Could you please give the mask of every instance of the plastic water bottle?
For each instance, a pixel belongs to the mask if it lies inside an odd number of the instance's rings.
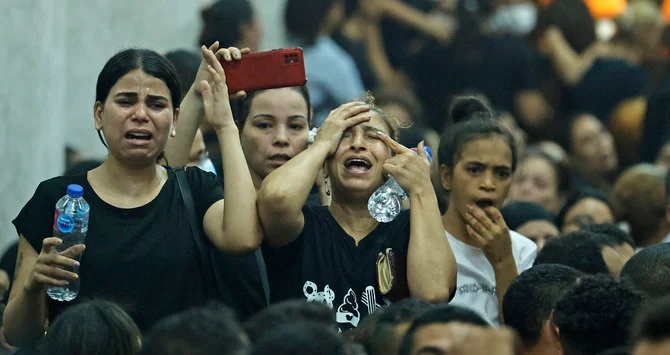
[[[58,201],[56,205],[54,218],[53,235],[60,238],[63,242],[60,246],[56,247],[56,252],[60,253],[69,248],[75,245],[84,243],[88,227],[90,208],[88,204],[83,198],[83,189],[81,185],[72,184],[67,187],[67,194]],[[79,292],[80,278],[70,282],[67,287],[47,287],[47,294],[50,298],[60,301],[70,301],[76,298]],[[79,271],[78,267],[71,268],[67,267],[64,269],[78,274]],[[79,260],[79,256],[75,259]]]
[[[395,179],[391,176],[386,182],[372,194],[368,201],[368,209],[371,216],[380,223],[387,223],[393,221],[399,215],[402,210],[402,205],[407,196],[405,192]],[[432,156],[432,150],[427,146],[423,146],[430,162]]]

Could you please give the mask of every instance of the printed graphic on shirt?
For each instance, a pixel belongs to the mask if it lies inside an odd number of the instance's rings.
[[[497,295],[496,290],[496,285],[489,285],[481,283],[471,283],[469,284],[465,284],[457,286],[457,293],[463,294],[468,293],[487,293],[495,296]]]
[[[332,309],[336,310],[336,319],[340,327],[340,331],[354,327],[357,327],[362,317],[361,312],[367,311],[367,315],[371,314],[382,307],[377,302],[375,290],[373,286],[367,286],[360,296],[360,306],[359,299],[353,289],[349,288],[348,292],[342,297],[342,302],[336,309],[334,307],[333,301],[336,299],[336,295],[329,285],[324,286],[323,291],[319,291],[319,287],[314,282],[306,281],[303,287],[303,293],[308,302],[319,302],[327,305]]]

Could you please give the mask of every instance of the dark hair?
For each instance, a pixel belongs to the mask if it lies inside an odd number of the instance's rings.
[[[509,286],[503,298],[502,308],[505,324],[515,329],[520,336],[526,348],[536,345],[541,335],[545,321],[550,319],[555,303],[562,292],[576,283],[585,274],[574,268],[558,264],[542,264],[533,267],[521,273]]]
[[[614,246],[625,244],[627,244],[634,248],[635,248],[635,244],[630,234],[620,228],[616,224],[608,223],[603,223],[601,224],[594,224],[588,225],[582,228],[583,231],[592,232],[603,236],[611,242],[611,243],[607,245]]]
[[[486,138],[495,135],[501,136],[508,145],[512,153],[512,160],[511,165],[513,172],[516,168],[517,162],[517,150],[514,138],[510,132],[497,121],[489,119],[471,119],[456,124],[444,130],[442,135],[438,152],[438,159],[440,166],[444,165],[451,170],[460,158],[465,148],[471,141],[482,138]]]
[[[555,219],[552,213],[547,210],[541,205],[535,202],[521,201],[513,201],[506,204],[500,209],[500,212],[507,225],[510,230],[515,230],[530,221],[541,220],[547,221],[553,224],[555,223]]]
[[[175,69],[180,85],[181,97],[183,99],[190,89],[197,74],[200,64],[202,60],[202,56],[194,52],[182,49],[171,51],[165,54],[165,57],[171,62]]]
[[[209,47],[218,40],[221,48],[237,45],[242,36],[241,29],[242,25],[251,23],[254,18],[254,9],[249,0],[220,0],[201,11],[201,18],[203,25],[199,39],[199,44]]]
[[[420,316],[434,308],[435,305],[421,299],[413,298],[408,298],[400,301],[380,310],[375,311],[380,313],[368,337],[362,341],[366,348],[368,354],[378,354],[397,353],[402,338],[398,339],[396,332],[396,328],[399,324],[406,323],[411,323]]]
[[[669,170],[665,178],[665,189],[666,203],[667,207],[670,207],[670,170]]]
[[[560,340],[565,354],[594,354],[607,349],[626,345],[629,337],[629,329],[635,315],[643,300],[642,294],[606,275],[598,275],[586,277],[563,293],[556,304],[553,316],[553,323],[559,328]]]
[[[141,353],[146,355],[161,354],[175,355],[200,354],[206,355],[211,354],[245,354],[249,347],[249,341],[242,328],[237,321],[233,311],[226,306],[212,303],[205,306],[190,309],[165,318],[154,325],[144,339]]]
[[[495,116],[493,110],[478,97],[471,95],[462,95],[454,98],[449,108],[448,121],[448,125],[459,123],[471,119],[491,119]]]
[[[421,327],[438,323],[447,323],[456,322],[485,327],[491,326],[482,317],[470,309],[459,306],[444,304],[436,307],[425,312],[415,320],[404,336],[400,346],[398,354],[403,355],[410,355],[414,344],[414,335]]]
[[[133,320],[121,307],[114,303],[101,300],[91,300],[71,306],[58,316],[50,326],[45,339],[44,348],[46,355],[57,354],[115,354],[122,355],[139,353],[141,333]]]
[[[557,226],[561,231],[566,221],[565,220],[566,216],[574,206],[578,204],[582,200],[588,198],[592,198],[600,201],[604,203],[612,210],[612,206],[609,199],[608,195],[603,191],[587,187],[583,187],[574,191],[567,197],[564,205],[557,216]],[[582,227],[592,223],[588,223],[580,227]]]
[[[658,297],[666,295],[670,295],[670,243],[659,243],[645,248],[636,253],[624,266],[621,272],[620,277],[622,281],[645,293],[650,297]]]
[[[374,94],[374,101],[377,106],[394,105],[398,105],[408,112],[411,117],[413,123],[423,123],[423,109],[421,103],[412,90],[391,90],[387,88],[381,88],[383,89],[376,90]]]
[[[173,110],[176,112],[179,106],[181,99],[181,94],[179,82],[174,66],[163,56],[153,50],[131,48],[119,52],[108,60],[99,74],[97,80],[95,101],[104,104],[112,87],[125,75],[134,70],[140,69],[147,74],[163,81],[169,89],[173,106]],[[98,135],[102,143],[107,146],[99,130]]]
[[[543,151],[539,147],[533,146],[529,146],[524,151],[519,160],[521,162],[531,158],[539,158],[543,159],[549,163],[554,171],[558,181],[558,193],[565,194],[572,190],[573,180],[572,172],[568,166],[562,162],[555,159],[551,156]]]
[[[484,36],[482,29],[482,25],[489,17],[493,12],[495,8],[494,0],[458,0],[456,11],[456,16],[458,25],[452,41],[456,62],[469,68],[475,68],[485,59],[482,52]]]
[[[274,304],[267,308],[255,314],[245,322],[244,327],[249,338],[252,342],[256,342],[260,337],[276,328],[280,328],[289,323],[306,321],[332,326],[336,324],[334,314],[330,308],[322,303],[314,302],[308,302],[305,300],[288,300]]]
[[[248,91],[244,100],[239,100],[237,105],[233,105],[233,113],[238,127],[240,131],[243,130],[247,117],[249,114],[254,99],[260,94],[269,90],[277,90],[275,89],[270,89],[266,90]],[[297,86],[295,87],[287,87],[299,93],[303,98],[307,106],[307,115],[308,123],[311,124],[312,120],[312,109],[310,101],[310,95],[307,86]]]
[[[670,294],[666,296],[652,300],[642,307],[642,308],[635,318],[631,332],[631,339],[633,343],[644,341],[648,341],[654,343],[666,341],[670,338]]]
[[[568,43],[578,54],[581,53],[596,41],[595,21],[583,0],[554,0],[547,6],[538,13],[538,18],[533,37],[537,38],[551,26],[557,26],[562,33]]]
[[[548,264],[559,264],[569,266],[586,273],[591,274],[609,274],[609,270],[603,258],[602,254],[605,238],[600,238],[598,234],[584,231],[576,231],[567,234],[559,238],[553,238],[547,241],[543,248],[539,251],[533,265]]]
[[[308,45],[314,44],[318,37],[321,27],[329,12],[340,0],[287,0],[284,17],[287,32],[292,35],[303,41]]]
[[[310,355],[314,354],[333,355],[347,355],[347,347],[344,341],[339,335],[335,327],[330,327],[321,323],[309,322],[287,323],[281,327],[274,328],[261,335],[255,344],[251,355],[258,355],[270,354],[283,355]]]

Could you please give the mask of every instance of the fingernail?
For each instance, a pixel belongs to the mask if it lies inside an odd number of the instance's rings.
[[[79,267],[80,265],[80,263],[76,261],[75,262],[73,265],[75,267]]]
[[[72,276],[73,279],[76,280],[78,279],[78,275],[73,273]]]
[[[473,206],[471,205],[470,205],[465,206],[467,207],[468,211],[472,211],[473,210]]]
[[[225,57],[226,60],[231,60],[231,56],[228,54],[226,54]]]
[[[377,131],[377,135],[380,136],[387,136],[384,132],[380,131]]]

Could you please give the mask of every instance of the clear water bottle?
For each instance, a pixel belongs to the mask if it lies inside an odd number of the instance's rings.
[[[59,253],[77,244],[84,244],[88,226],[90,208],[88,204],[83,198],[83,189],[81,185],[72,184],[67,187],[67,194],[58,201],[56,205],[54,218],[53,235],[61,239],[63,243],[54,249]],[[47,287],[47,294],[50,298],[60,301],[70,301],[76,298],[79,292],[80,278],[70,282],[68,286],[64,287]],[[78,267],[71,268],[67,266],[66,270],[79,274]]]
[[[403,203],[408,196],[395,179],[391,176],[386,182],[372,194],[368,201],[368,209],[371,216],[380,223],[387,223],[393,221],[401,213]],[[430,162],[432,156],[432,150],[427,146],[423,146]]]

